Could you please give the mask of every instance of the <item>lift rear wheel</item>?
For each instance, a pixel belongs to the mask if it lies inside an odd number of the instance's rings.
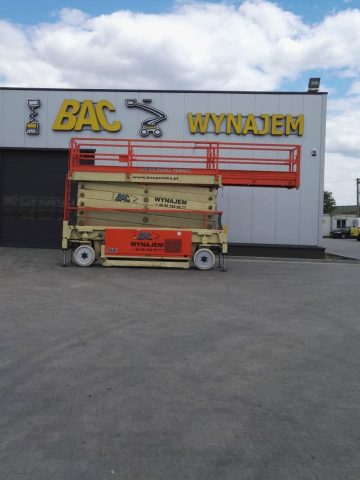
[[[96,255],[94,249],[89,245],[79,245],[75,250],[73,254],[73,257],[74,261],[78,266],[85,267],[89,266],[93,264],[96,258]]]
[[[215,262],[215,256],[213,252],[209,249],[205,248],[200,248],[202,249],[197,250],[194,255],[193,260],[196,267],[201,270],[208,270],[212,268],[214,266]]]

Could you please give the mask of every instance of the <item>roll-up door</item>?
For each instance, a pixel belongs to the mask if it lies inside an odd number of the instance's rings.
[[[59,248],[61,244],[61,235],[65,177],[67,169],[67,151],[2,149],[0,153],[0,246]]]

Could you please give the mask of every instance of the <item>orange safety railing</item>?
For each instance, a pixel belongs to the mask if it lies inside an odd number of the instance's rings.
[[[152,173],[165,173],[214,175],[219,175],[224,186],[257,186],[298,188],[300,183],[300,157],[301,149],[300,145],[284,144],[231,143],[211,141],[189,141],[136,139],[74,138],[70,140],[69,161],[69,176],[75,171],[123,172],[130,174],[143,172]]]

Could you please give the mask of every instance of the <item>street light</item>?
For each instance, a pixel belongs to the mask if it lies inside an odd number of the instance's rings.
[[[312,93],[316,93],[319,91],[320,83],[320,78],[318,77],[313,77],[309,79],[308,86],[308,92]]]

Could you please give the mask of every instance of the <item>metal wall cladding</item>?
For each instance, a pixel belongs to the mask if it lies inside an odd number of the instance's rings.
[[[223,221],[229,225],[229,241],[235,243],[278,244],[320,246],[322,234],[322,211],[325,141],[326,94],[292,93],[224,92],[119,91],[8,89],[0,89],[1,115],[0,141],[2,147],[24,148],[29,149],[40,148],[47,149],[60,148],[67,149],[70,138],[74,136],[120,138],[140,138],[140,126],[150,114],[135,108],[127,108],[125,100],[131,98],[141,102],[145,99],[152,99],[151,105],[163,111],[168,117],[160,123],[163,139],[196,140],[236,142],[244,142],[258,144],[296,144],[301,146],[301,165],[300,188],[296,190],[256,187],[226,187],[218,194],[218,208],[224,211]],[[217,130],[214,125],[204,133],[191,133],[187,113],[200,113],[204,115],[212,112],[219,116],[223,113],[247,115],[251,113],[258,117],[263,114],[304,115],[304,135],[294,133],[279,135],[227,132],[225,126]],[[95,103],[103,99],[111,102],[115,110],[106,112],[109,122],[120,119],[122,126],[120,131],[113,132],[102,131],[94,132],[85,127],[80,131],[53,131],[52,126],[64,99],[75,99],[81,102],[89,98]],[[28,99],[39,99],[42,105],[37,109],[40,128],[39,135],[27,135],[24,130],[29,117]],[[154,138],[151,132],[147,139]],[[315,149],[316,155],[311,155]]]

